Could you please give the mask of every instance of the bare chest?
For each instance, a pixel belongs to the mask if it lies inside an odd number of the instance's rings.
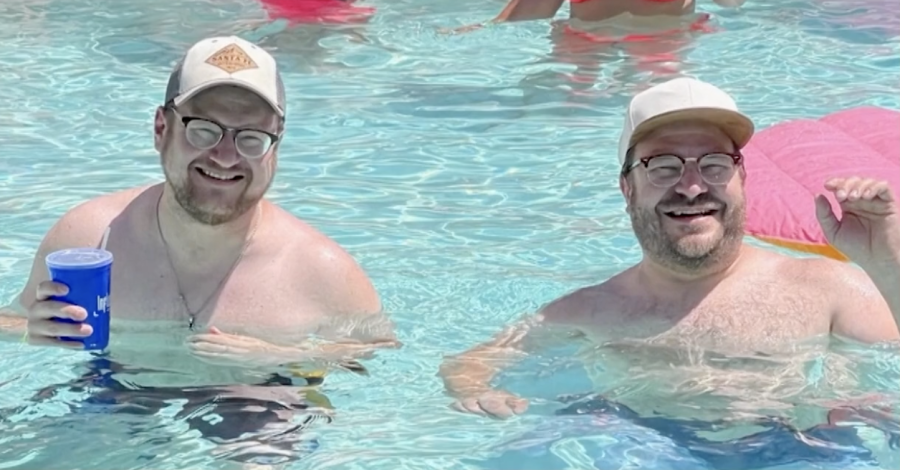
[[[683,342],[714,347],[762,349],[766,346],[776,346],[804,340],[830,332],[830,308],[827,299],[811,295],[808,290],[784,283],[761,281],[747,283],[742,286],[723,286],[702,297],[678,302],[663,302],[655,299],[641,298],[626,299],[617,305],[615,313],[606,312],[597,316],[607,318],[615,326],[602,332],[591,328],[606,340],[624,338],[671,338]]]
[[[214,326],[226,332],[254,336],[266,336],[276,332],[290,332],[294,334],[304,334],[314,331],[321,322],[323,315],[314,298],[304,295],[295,283],[288,282],[290,274],[285,267],[276,261],[264,261],[243,258],[230,273],[226,268],[206,275],[183,277],[175,274],[165,259],[136,254],[132,255],[117,255],[113,270],[111,301],[111,314],[116,319],[129,321],[153,321],[181,323],[196,330]]]
[[[692,309],[685,311],[685,317],[675,325],[673,333],[688,334],[707,339],[714,343],[725,342],[733,344],[746,342],[750,344],[772,344],[792,342],[827,333],[830,329],[830,314],[828,305],[823,299],[810,296],[803,290],[793,290],[786,286],[780,288],[772,284],[766,284],[746,289],[724,289],[709,296]]]

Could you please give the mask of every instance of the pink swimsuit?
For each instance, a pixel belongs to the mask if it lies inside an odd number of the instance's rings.
[[[352,0],[345,1],[341,0],[259,0],[269,14],[271,19],[286,19],[292,24],[328,23],[333,24],[357,24],[366,23],[376,12],[376,8],[366,7],[355,7]]]

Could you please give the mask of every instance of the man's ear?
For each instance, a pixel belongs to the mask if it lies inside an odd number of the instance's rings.
[[[633,188],[631,184],[628,180],[627,176],[621,174],[619,178],[619,183],[620,189],[627,202],[631,199],[631,195],[633,190]]]
[[[154,146],[157,151],[161,151],[163,146],[163,140],[167,130],[167,124],[164,107],[158,107],[155,114],[154,121]]]

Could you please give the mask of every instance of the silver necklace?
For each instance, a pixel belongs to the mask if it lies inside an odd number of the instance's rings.
[[[226,279],[230,277],[236,267],[244,255],[257,230],[262,210],[261,205],[257,206],[257,217],[253,224],[250,234],[246,239],[241,251],[229,269],[196,312],[192,312],[187,302],[181,286],[177,271],[172,260],[168,243],[162,233],[159,211],[161,200],[163,195],[162,191],[156,205],[156,223],[159,235],[166,252],[166,257],[170,268],[175,278],[177,288],[180,301],[189,315],[188,324],[189,329],[193,330],[195,325],[196,315],[202,312],[212,298],[222,287]]]

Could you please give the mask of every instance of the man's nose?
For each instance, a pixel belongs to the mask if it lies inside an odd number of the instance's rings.
[[[218,144],[212,150],[210,158],[223,168],[229,168],[237,165],[240,161],[241,157],[236,149],[234,136],[232,131],[226,131]]]
[[[708,191],[708,185],[703,179],[695,162],[687,162],[685,166],[682,177],[676,184],[675,191],[690,200],[694,199]]]

